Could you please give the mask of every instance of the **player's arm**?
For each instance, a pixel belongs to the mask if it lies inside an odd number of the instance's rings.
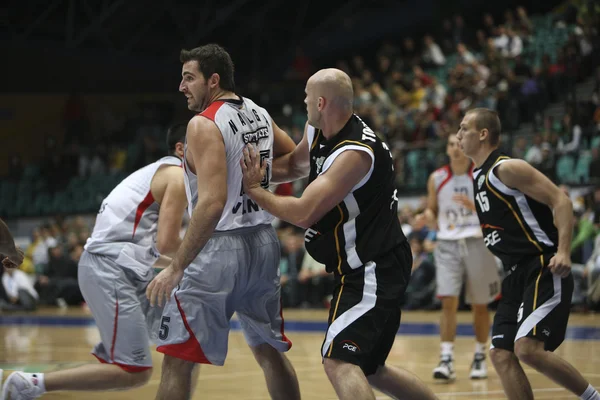
[[[158,274],[148,286],[146,292],[152,306],[156,304],[162,305],[182,279],[184,271],[198,255],[212,235],[219,221],[226,203],[227,193],[227,171],[225,147],[220,131],[213,122],[201,116],[196,116],[189,122],[187,130],[187,151],[191,154],[196,172],[198,187],[198,201],[193,211],[185,236],[170,265]]]
[[[172,267],[177,270],[184,270],[195,259],[212,235],[220,219],[227,200],[227,170],[225,146],[221,133],[213,121],[200,116],[192,119],[189,124],[187,132],[188,148],[192,155],[198,183],[198,200],[191,217],[190,222],[182,243],[173,260]]]
[[[187,200],[182,167],[174,166],[167,166],[159,170],[160,178],[166,185],[160,206],[156,239],[156,248],[162,254],[169,257],[173,257],[182,242],[180,235],[185,210],[187,206]]]
[[[426,208],[423,213],[427,225],[432,228],[436,230],[436,222],[438,210],[438,206],[437,191],[436,193],[434,174],[430,174],[427,185],[427,197]]]
[[[0,219],[0,254],[4,255],[7,258],[3,260],[3,264],[8,267],[16,267],[22,264],[24,256],[23,252],[17,248],[15,244],[14,239],[8,227],[2,219]]]
[[[500,164],[496,168],[498,178],[509,188],[513,188],[538,201],[547,205],[552,209],[554,216],[554,224],[558,231],[559,241],[557,254],[550,262],[549,266],[553,272],[564,277],[570,272],[571,263],[570,258],[573,229],[573,210],[572,203],[565,193],[540,172],[525,161],[514,159]]]
[[[291,138],[273,122],[273,130],[275,135],[274,142],[274,157],[273,161],[271,182],[276,183],[290,182],[304,177],[308,175],[310,167],[309,158],[309,148],[307,136],[307,123],[305,126],[304,134],[297,147],[293,142]]]
[[[370,169],[372,160],[369,154],[363,151],[351,150],[344,151],[337,157],[328,170],[308,185],[300,198],[289,196],[278,196],[264,189],[260,185],[265,168],[260,166],[258,153],[252,145],[243,150],[245,159],[241,160],[242,169],[244,173],[244,186],[247,194],[261,207],[278,218],[303,228],[308,228],[318,221],[329,211],[342,201],[352,189],[360,182]]]

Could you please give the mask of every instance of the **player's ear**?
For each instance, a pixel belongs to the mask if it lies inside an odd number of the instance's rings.
[[[183,158],[184,156],[184,144],[180,142],[178,142],[177,144],[176,142],[175,152],[178,157]]]
[[[218,86],[220,82],[220,77],[218,73],[213,73],[209,79],[208,83],[211,88],[214,88]]]
[[[323,109],[325,105],[325,99],[322,97],[318,97],[317,103],[317,107],[319,111],[323,110]]]
[[[479,138],[480,142],[482,142],[486,140],[489,136],[489,130],[486,128],[485,128],[479,131]]]

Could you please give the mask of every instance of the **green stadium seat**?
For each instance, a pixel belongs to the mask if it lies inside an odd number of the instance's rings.
[[[572,156],[566,155],[562,155],[558,160],[556,166],[556,172],[558,179],[560,183],[570,183],[574,181],[573,173],[575,165],[575,162]]]
[[[575,169],[575,173],[574,174],[577,180],[577,183],[587,183],[589,180],[589,167],[592,160],[592,156],[589,151],[585,151],[580,153]]]

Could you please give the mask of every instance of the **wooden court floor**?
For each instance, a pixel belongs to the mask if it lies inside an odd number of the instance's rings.
[[[5,379],[9,370],[50,371],[95,362],[89,351],[98,340],[99,336],[88,314],[80,309],[70,309],[65,311],[45,310],[25,316],[0,315],[0,368],[5,369]],[[431,387],[441,400],[468,399],[505,399],[499,380],[489,361],[489,379],[481,381],[472,381],[467,378],[474,344],[471,333],[469,313],[459,313],[459,327],[455,350],[457,380],[450,384],[437,384],[433,382],[431,371],[438,361],[439,343],[437,327],[439,312],[414,312],[403,314],[403,325],[388,360],[391,364],[403,367],[415,373]],[[303,399],[330,400],[337,399],[322,369],[320,354],[326,311],[285,310],[286,333],[293,343],[293,347],[288,354],[298,374]],[[269,399],[262,375],[239,330],[233,329],[230,335],[229,351],[225,366],[221,367],[203,366],[194,399],[239,399],[252,400]],[[593,385],[600,388],[600,314],[573,314],[570,319],[568,338],[556,352],[576,366]],[[153,352],[155,365],[154,374],[148,386],[126,392],[83,393],[79,392],[46,394],[45,399],[154,399],[159,382],[162,354]],[[534,371],[526,368],[537,399],[573,399],[577,398]],[[378,399],[388,398],[378,393]]]

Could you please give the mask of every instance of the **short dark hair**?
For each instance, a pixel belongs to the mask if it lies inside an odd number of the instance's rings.
[[[497,146],[499,142],[501,130],[501,123],[499,118],[498,113],[492,110],[484,108],[476,108],[468,111],[467,114],[475,114],[474,123],[477,130],[488,129],[490,139],[489,140],[491,145]]]
[[[180,62],[185,63],[194,60],[198,62],[199,70],[202,74],[204,78],[208,80],[216,72],[220,78],[220,87],[227,91],[235,92],[234,71],[234,64],[228,52],[222,47],[216,44],[208,44],[203,46],[197,47],[190,50],[182,49],[180,53]]]
[[[176,143],[185,143],[185,139],[187,127],[187,124],[183,123],[177,123],[169,127],[167,134],[166,142],[169,155],[176,155]]]

